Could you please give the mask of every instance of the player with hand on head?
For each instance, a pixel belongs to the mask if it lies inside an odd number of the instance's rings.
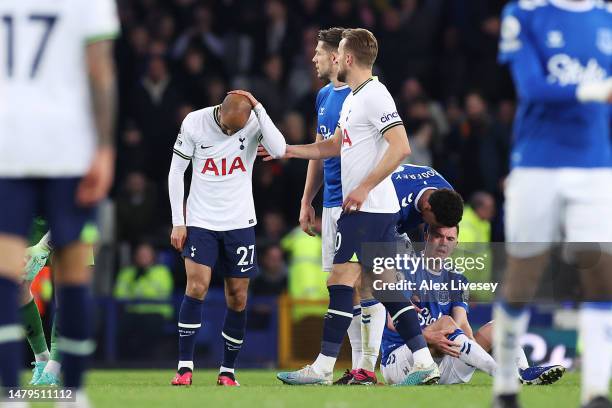
[[[468,319],[468,292],[460,288],[460,284],[468,283],[467,277],[448,267],[446,261],[450,260],[458,243],[458,227],[429,226],[425,236],[426,245],[422,255],[423,262],[414,269],[403,271],[405,280],[413,283],[415,290],[405,292],[413,301],[417,309],[424,336],[440,369],[440,385],[468,383],[477,368],[491,375],[495,373],[497,366],[490,354],[492,349],[491,341],[493,322],[489,322],[474,335]],[[412,354],[391,325],[386,326],[383,336],[381,370],[386,383],[393,385],[402,383],[412,367]],[[551,384],[560,379],[566,369],[562,365],[529,367],[524,351],[520,349],[516,359],[515,378],[526,384]],[[442,289],[436,289],[433,285],[437,285]]]
[[[612,148],[610,132],[610,104],[612,100],[612,10],[607,3],[588,0],[523,0],[509,3],[503,10],[498,60],[510,68],[519,102],[513,130],[514,134],[510,173],[505,192],[505,231],[508,260],[502,290],[502,300],[494,307],[494,350],[499,368],[495,376],[493,390],[495,407],[518,407],[519,385],[516,380],[514,362],[521,337],[527,330],[529,315],[526,303],[532,300],[543,272],[549,263],[550,248],[562,235],[581,272],[584,301],[580,313],[579,333],[583,341],[581,403],[586,408],[612,407],[608,398],[612,364],[612,218]]]
[[[87,258],[90,247],[82,233],[86,225],[95,219],[95,205],[105,198],[112,184],[115,152],[113,143],[116,95],[112,40],[116,37],[119,29],[115,2],[111,0],[45,2],[17,0],[0,1],[0,13],[5,24],[2,53],[3,63],[0,72],[2,95],[0,102],[0,198],[0,275],[0,376],[3,387],[17,387],[19,367],[21,361],[20,344],[22,329],[18,319],[18,285],[22,278],[27,236],[35,214],[40,214],[48,221],[55,248],[54,275],[58,308],[63,311],[59,324],[58,348],[62,354],[65,386],[76,390],[76,402],[65,403],[73,407],[88,406],[88,401],[82,389],[87,360],[95,345],[91,338],[93,315],[90,293],[91,272],[87,267]]]
[[[257,272],[255,233],[256,218],[252,190],[252,172],[259,142],[276,157],[284,156],[287,143],[260,103],[247,91],[231,91],[221,104],[192,112],[185,117],[175,144],[168,179],[173,228],[170,243],[184,256],[187,279],[185,295],[180,308],[178,325],[179,343],[179,357],[178,370],[171,385],[192,385],[193,359],[196,338],[202,323],[202,308],[211,278],[213,268],[224,275],[227,310],[221,334],[224,345],[224,353],[217,384],[224,386],[238,386],[235,376],[235,362],[243,343],[246,325],[246,306],[249,281]],[[193,171],[191,185],[184,215],[184,173],[191,161]]]
[[[372,33],[364,29],[349,29],[343,31],[338,58],[338,80],[347,83],[352,91],[345,100],[340,115],[340,120],[333,137],[310,145],[288,146],[286,158],[320,159],[341,156],[341,175],[343,198],[343,212],[338,221],[334,261],[328,284],[330,301],[324,324],[321,351],[314,363],[294,372],[282,372],[277,374],[278,379],[289,384],[331,384],[334,365],[343,339],[353,318],[353,289],[359,279],[372,274],[372,258],[361,246],[368,243],[387,244],[396,242],[395,230],[399,206],[390,175],[411,152],[403,124],[397,113],[394,101],[385,86],[372,77],[372,67],[378,53],[378,44]],[[433,360],[422,335],[415,310],[409,301],[389,301],[382,292],[374,294],[392,315],[395,327],[415,354],[415,369],[409,376],[409,384],[434,384],[439,378],[438,368]],[[395,278],[395,271],[384,271],[384,279]]]

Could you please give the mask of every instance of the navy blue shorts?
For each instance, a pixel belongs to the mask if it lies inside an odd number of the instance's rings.
[[[96,207],[83,207],[78,205],[76,201],[76,191],[81,178],[75,177],[65,177],[63,178],[0,178],[0,233],[20,236],[27,239],[31,229],[32,222],[35,216],[41,216],[47,221],[51,232],[51,240],[54,248],[61,248],[80,239],[86,225],[94,221],[96,213]]]
[[[214,231],[203,228],[187,226],[187,237],[182,255],[192,260],[196,263],[207,266],[226,277],[251,278],[255,276],[258,270],[255,243],[255,231],[254,227],[225,231]]]
[[[394,250],[397,240],[396,232],[397,214],[391,213],[380,213],[354,212],[352,213],[343,213],[338,220],[335,247],[334,264],[342,264],[348,262],[357,262],[368,268],[372,267],[374,257],[392,257],[396,255]]]

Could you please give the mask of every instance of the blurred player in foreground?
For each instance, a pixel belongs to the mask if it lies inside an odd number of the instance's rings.
[[[32,370],[33,374],[30,384],[40,386],[60,386],[61,359],[57,344],[57,319],[58,309],[56,308],[52,325],[51,340],[51,348],[48,349],[40,314],[31,292],[32,283],[47,263],[51,257],[53,249],[50,232],[46,230],[48,224],[39,216],[35,221],[34,238],[42,236],[38,242],[27,249],[26,262],[23,280],[20,286],[20,308],[21,320],[24,326],[26,337],[34,355],[35,359]],[[94,259],[93,247],[89,247],[89,253],[88,266],[93,267]],[[97,232],[94,228],[86,233],[94,239]]]
[[[287,146],[287,158],[322,159],[340,155],[343,199],[343,212],[338,221],[333,266],[328,282],[330,301],[324,324],[321,351],[313,364],[294,372],[282,372],[277,374],[278,379],[289,384],[331,384],[333,371],[342,341],[353,318],[353,289],[360,278],[371,274],[372,261],[369,255],[362,251],[362,245],[368,243],[382,244],[383,252],[389,243],[395,243],[395,228],[399,207],[390,175],[410,153],[407,135],[392,98],[385,86],[372,77],[372,67],[378,53],[378,44],[373,34],[364,29],[344,30],[339,47],[337,79],[348,84],[352,91],[345,100],[334,136],[326,140],[309,145]],[[375,294],[392,315],[395,327],[414,353],[416,362],[407,384],[434,384],[440,376],[420,330],[416,313],[409,301],[388,301],[382,292]],[[385,274],[385,279],[390,279],[396,273],[389,269]]]
[[[249,92],[232,90],[221,105],[205,108],[188,114],[183,122],[173,150],[173,155],[168,179],[173,228],[170,242],[184,256],[187,279],[185,294],[180,310],[178,326],[179,342],[179,357],[178,370],[171,385],[191,385],[194,366],[193,357],[197,335],[202,323],[202,308],[211,278],[212,268],[224,274],[227,310],[221,335],[224,343],[224,353],[217,384],[225,386],[239,386],[234,374],[235,362],[243,343],[246,324],[246,305],[249,280],[257,274],[257,262],[255,244],[255,230],[256,220],[252,190],[252,169],[260,142],[277,158],[285,154],[286,142],[267,114],[264,108]],[[191,161],[193,170],[191,187],[184,212],[184,173]]]
[[[426,246],[421,259],[427,260],[425,264],[421,264],[413,271],[404,271],[404,280],[415,283],[415,290],[406,292],[418,309],[420,323],[423,330],[423,334],[440,368],[440,384],[457,384],[469,382],[475,370],[479,369],[493,376],[498,367],[490,354],[492,347],[491,341],[493,322],[489,322],[474,335],[468,320],[468,292],[460,288],[459,284],[468,282],[467,278],[453,269],[449,269],[443,261],[450,260],[457,245],[458,227],[430,227],[425,236]],[[411,369],[413,362],[412,353],[397,334],[392,325],[388,324],[383,334],[381,370],[387,384],[401,384]],[[527,384],[551,384],[560,379],[565,370],[563,366],[529,367],[524,351],[520,349],[516,361],[515,379]],[[433,286],[438,284],[439,290]],[[420,286],[426,284],[427,288]]]
[[[523,1],[508,3],[503,12],[499,61],[509,65],[519,99],[519,105],[514,124],[514,142],[511,159],[511,169],[506,188],[505,221],[508,261],[502,290],[503,300],[495,306],[494,349],[499,366],[494,382],[494,407],[517,407],[519,390],[514,363],[519,346],[519,340],[527,329],[529,316],[525,303],[531,301],[543,272],[549,262],[549,247],[561,238],[565,240],[581,272],[584,301],[580,314],[579,334],[583,340],[581,402],[585,408],[612,407],[607,397],[612,366],[612,194],[612,152],[610,136],[610,106],[605,104],[612,102],[612,9],[606,3],[587,0],[569,1],[565,0]]]
[[[116,101],[116,93],[111,40],[116,37],[119,27],[113,0],[46,2],[27,0],[8,0],[0,3],[4,26],[0,42],[7,45],[0,50],[0,176],[0,320],[0,376],[5,387],[18,387],[18,374],[21,362],[20,343],[22,332],[17,313],[18,283],[22,277],[27,234],[36,213],[48,220],[55,247],[55,276],[58,306],[63,312],[59,325],[58,349],[62,352],[65,386],[77,389],[75,406],[85,406],[89,404],[81,390],[87,358],[94,348],[91,333],[93,317],[89,289],[91,274],[87,266],[88,247],[82,235],[85,225],[95,218],[95,205],[105,197],[112,183],[114,163],[113,131]]]

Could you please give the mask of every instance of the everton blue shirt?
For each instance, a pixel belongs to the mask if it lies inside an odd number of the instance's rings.
[[[408,232],[424,222],[420,211],[417,207],[418,201],[426,190],[446,188],[453,189],[452,187],[437,171],[430,167],[405,164],[397,169],[391,176],[400,205],[399,219],[397,229],[400,234]]]
[[[422,330],[445,315],[451,316],[454,307],[461,307],[469,311],[468,302],[469,293],[461,288],[461,283],[468,284],[467,278],[461,274],[443,269],[438,273],[433,273],[422,267],[418,267],[414,274],[405,273],[405,279],[414,283],[415,290],[404,292],[407,298],[411,299],[418,308],[422,309],[418,316]],[[381,343],[382,361],[386,366],[390,354],[396,349],[405,344],[403,340],[399,334],[385,326]]]
[[[576,97],[576,89],[581,82],[604,80],[612,75],[612,6],[592,0],[575,1],[559,0],[522,0],[506,5],[502,15],[502,25],[498,59],[500,63],[509,65],[519,100],[514,126],[514,139],[511,157],[511,167],[539,167],[544,168],[577,167],[582,168],[609,167],[612,163],[612,153],[610,137],[610,106],[602,103],[580,103]]]
[[[317,131],[325,139],[332,137],[338,124],[341,108],[346,97],[351,91],[347,85],[335,88],[331,82],[321,89],[318,94],[316,99],[317,121]],[[342,194],[340,157],[334,157],[332,158],[324,159],[323,164],[324,169],[323,198],[323,206],[327,208],[341,206],[343,201]]]

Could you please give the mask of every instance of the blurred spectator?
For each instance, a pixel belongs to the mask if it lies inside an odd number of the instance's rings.
[[[169,164],[169,152],[173,145],[178,130],[175,120],[177,110],[182,98],[181,93],[173,82],[165,61],[159,57],[153,57],[150,61],[146,74],[134,89],[130,105],[131,115],[142,132],[144,138],[144,142],[151,152],[151,162],[147,172],[157,180],[163,180],[167,175]]]
[[[127,172],[137,171],[141,172],[146,171],[149,161],[149,151],[148,147],[144,142],[142,133],[132,120],[128,120],[120,136],[119,144],[119,148],[117,152],[117,170],[118,178],[122,179]]]
[[[117,237],[119,241],[126,241],[132,244],[155,232],[160,221],[155,218],[157,207],[157,195],[155,187],[149,182],[144,174],[140,172],[133,172],[128,174],[116,200],[117,228]]]
[[[459,242],[463,242],[486,243],[491,241],[491,221],[495,215],[495,201],[492,195],[486,192],[479,191],[473,194],[470,198],[468,204],[464,208],[463,218],[460,223],[460,229],[458,238]]]
[[[258,254],[259,266],[259,275],[250,283],[250,289],[253,295],[258,295],[269,296],[273,295],[277,296],[287,290],[287,268],[283,257],[283,253],[281,249],[278,245],[271,245],[266,247]]]
[[[495,201],[492,195],[486,192],[479,191],[474,193],[470,198],[464,209],[463,217],[459,225],[459,232],[458,241],[461,249],[465,250],[471,257],[480,257],[484,266],[481,268],[475,266],[472,268],[466,268],[465,274],[471,282],[490,282],[492,275],[493,258],[490,246],[491,238],[491,222],[495,215]],[[475,291],[471,293],[471,300],[476,301],[492,301],[494,295],[492,292],[482,291]]]
[[[252,92],[263,105],[271,118],[276,122],[281,121],[286,108],[286,100],[287,96],[285,92],[285,87],[283,75],[284,69],[283,61],[280,56],[276,54],[272,54],[263,61],[264,75],[254,80],[252,87]]]
[[[207,106],[208,86],[207,79],[211,76],[213,71],[209,66],[203,53],[194,48],[188,50],[182,60],[182,73],[180,80],[183,93],[187,102],[199,109]]]
[[[501,173],[501,163],[504,159],[499,156],[496,129],[492,118],[489,112],[487,102],[479,92],[472,91],[465,97],[465,109],[466,117],[461,126],[460,144],[461,164],[462,172],[460,182],[460,192],[465,196],[469,196],[478,190],[483,189],[493,194],[498,188],[497,184]]]
[[[181,59],[190,47],[195,47],[200,48],[211,65],[217,67],[222,67],[223,57],[225,50],[223,38],[213,30],[213,23],[214,19],[210,8],[202,5],[197,7],[192,13],[193,22],[178,39],[173,48],[172,55],[174,59]]]
[[[292,69],[290,73],[288,86],[290,91],[290,103],[292,104],[298,101],[311,90],[311,82],[313,78],[313,64],[312,60],[314,55],[314,51],[317,44],[317,39],[318,27],[311,26],[305,29],[302,34],[302,51],[293,59]]]
[[[283,164],[283,206],[285,218],[289,225],[292,226],[296,224],[299,217],[300,202],[304,188],[304,181],[306,177],[308,162],[307,160],[286,160]],[[282,128],[285,137],[288,144],[302,144],[307,143],[306,136],[306,130],[303,118],[298,112],[290,112],[285,117]]]
[[[360,21],[357,9],[355,7],[355,3],[350,0],[331,0],[331,8],[329,17],[331,26],[350,28],[360,27]]]
[[[269,243],[278,243],[281,239],[286,230],[286,224],[283,216],[281,212],[276,210],[271,210],[264,213],[263,218],[263,230],[261,236]]]
[[[327,283],[328,274],[322,271],[322,243],[320,235],[321,227],[321,219],[317,216],[315,226],[315,231],[318,235],[312,237],[306,234],[299,226],[295,228],[281,240],[281,247],[287,252],[289,261],[288,288],[288,294],[292,299],[307,300],[326,300],[328,296]],[[310,315],[323,316],[328,306],[310,305],[294,306],[293,317],[296,321]]]
[[[277,160],[272,162],[259,162],[254,166],[253,183],[253,193],[256,211],[259,221],[261,221],[261,215],[272,209],[276,209],[280,205],[278,197],[282,197],[282,166]]]
[[[408,163],[419,165],[430,166],[433,164],[431,145],[435,130],[435,126],[431,117],[427,98],[420,96],[411,101],[404,115],[405,119],[404,123],[410,141],[411,153],[407,159]]]
[[[120,335],[123,341],[121,341],[120,354],[131,359],[151,356],[144,353],[151,353],[162,336],[164,324],[173,318],[173,308],[170,302],[173,286],[173,281],[171,273],[167,266],[156,263],[156,253],[151,245],[145,243],[138,246],[135,252],[133,265],[122,268],[118,273],[113,294],[115,299],[125,301],[143,301],[135,304],[128,304],[124,309],[124,313],[120,321]],[[145,338],[149,347],[142,347],[142,338]],[[155,301],[158,303],[149,303],[145,301]]]

